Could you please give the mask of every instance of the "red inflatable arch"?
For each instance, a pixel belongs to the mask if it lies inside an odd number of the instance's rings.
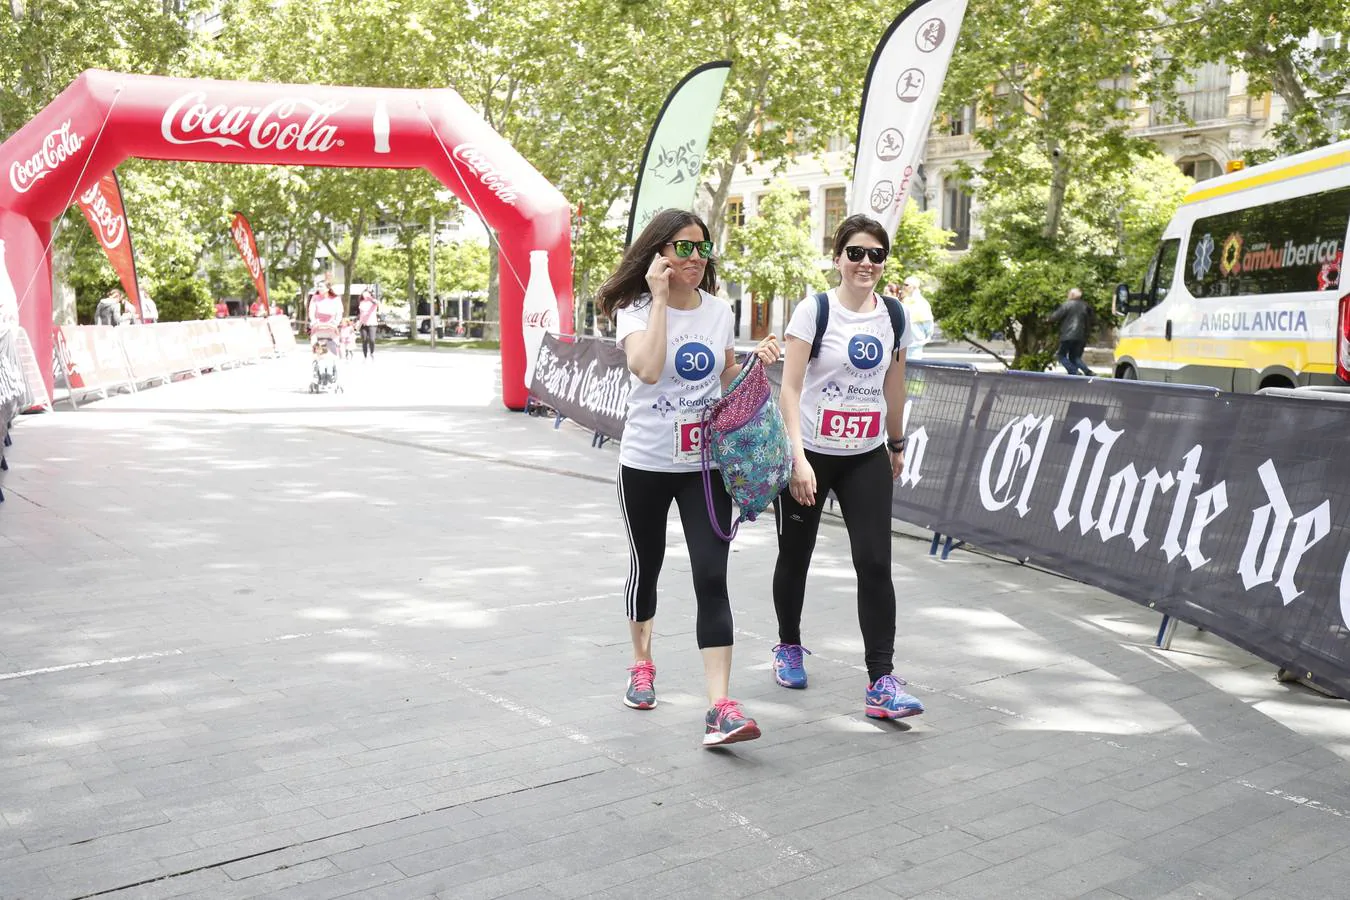
[[[503,400],[510,409],[524,408],[527,393],[521,315],[531,250],[546,250],[563,329],[570,331],[572,316],[572,268],[569,206],[565,198],[470,108],[454,90],[417,90],[234,82],[130,75],[92,70],[82,74],[46,108],[0,146],[0,267],[6,268],[19,302],[19,318],[40,360],[52,359],[52,223],[78,195],[127,157],[230,163],[262,163],[377,168],[426,168],[498,232]],[[51,364],[43,368],[51,389]]]

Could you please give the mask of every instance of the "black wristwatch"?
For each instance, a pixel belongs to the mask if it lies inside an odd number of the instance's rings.
[[[905,449],[907,442],[907,437],[902,437],[897,439],[888,439],[886,443],[889,450],[894,453],[902,453]]]

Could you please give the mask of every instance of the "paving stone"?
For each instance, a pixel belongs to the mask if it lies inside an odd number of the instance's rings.
[[[846,535],[832,516],[823,525],[807,596],[811,689],[783,692],[770,679],[772,525],[746,526],[733,546],[729,577],[737,629],[733,689],[765,729],[761,741],[713,754],[699,747],[705,705],[688,562],[673,518],[656,630],[661,706],[639,714],[619,704],[629,646],[623,611],[626,546],[613,495],[614,447],[595,450],[580,429],[498,411],[492,354],[383,351],[375,366],[350,366],[342,397],[310,397],[302,357],[220,373],[19,422],[0,533],[4,593],[0,672],[69,667],[0,683],[0,898],[68,898],[143,882],[110,897],[297,897],[922,897],[937,900],[1337,897],[1350,836],[1350,779],[1341,703],[1303,693],[1244,695],[1268,666],[1210,636],[1191,636],[1204,655],[1151,650],[1156,614],[1081,584],[961,551],[945,564],[927,557],[927,537],[901,525],[893,547],[905,623],[896,664],[929,706],[925,716],[892,728],[865,720],[859,708],[861,647]]]

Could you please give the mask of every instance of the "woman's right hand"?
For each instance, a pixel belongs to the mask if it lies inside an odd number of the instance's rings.
[[[654,256],[646,274],[646,280],[654,302],[664,302],[668,300],[670,289],[670,280],[673,273],[673,267],[669,260],[663,255],[659,253]]]
[[[799,453],[794,458],[789,488],[790,493],[794,500],[804,506],[813,506],[815,501],[816,487],[816,481],[814,471],[804,454]]]

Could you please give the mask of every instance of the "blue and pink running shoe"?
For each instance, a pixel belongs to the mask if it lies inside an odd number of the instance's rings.
[[[810,655],[810,651],[800,645],[780,643],[773,648],[773,670],[775,679],[778,685],[791,689],[803,689],[807,687],[807,677],[804,667],[803,654]]]
[[[897,719],[923,714],[924,708],[923,703],[903,689],[907,682],[890,674],[879,677],[866,691],[866,716],[881,719]]]

